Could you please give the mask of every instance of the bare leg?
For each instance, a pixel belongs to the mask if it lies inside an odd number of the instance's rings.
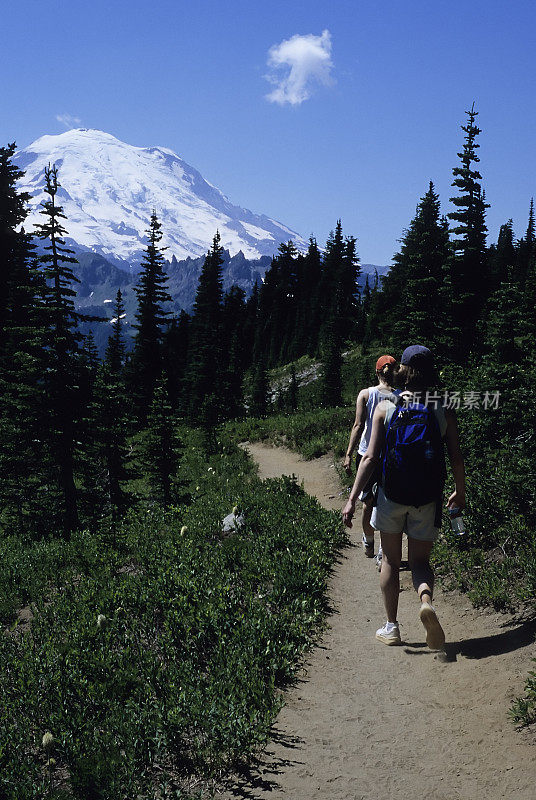
[[[373,541],[375,532],[370,523],[373,506],[373,498],[371,493],[366,499],[362,501],[362,526],[365,536],[368,541]]]
[[[400,588],[399,572],[402,552],[402,533],[396,534],[380,532],[383,555],[380,576],[380,586],[382,593],[388,622],[396,622]]]
[[[423,541],[418,540],[408,537],[408,562],[412,575],[413,586],[418,594],[421,602],[432,603],[434,581],[434,574],[429,561],[431,552],[433,547],[433,542]]]
[[[435,610],[431,605],[433,596],[434,574],[429,562],[430,555],[434,542],[425,542],[414,539],[408,537],[408,559],[414,587],[418,594],[421,601],[420,618],[426,630],[426,641],[431,650],[439,650],[444,648],[445,640],[445,635],[437,617]]]

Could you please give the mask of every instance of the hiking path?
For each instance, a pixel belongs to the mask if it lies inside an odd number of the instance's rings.
[[[375,563],[363,555],[358,512],[350,533],[350,544],[339,553],[328,589],[332,609],[326,629],[314,649],[308,654],[294,686],[285,693],[285,705],[275,721],[273,738],[256,764],[237,778],[224,791],[225,800],[235,798],[305,800],[406,800],[413,797],[429,800],[504,800],[536,800],[536,737],[531,729],[517,730],[507,717],[512,700],[521,694],[535,653],[536,622],[473,607],[465,596],[436,588],[434,603],[447,637],[446,656],[428,651],[409,572],[402,570],[399,618],[403,645],[389,648],[374,639],[375,630],[385,622]],[[260,478],[293,475],[325,508],[340,511],[345,502],[332,457],[306,461],[290,450],[247,442],[246,449],[259,466]]]

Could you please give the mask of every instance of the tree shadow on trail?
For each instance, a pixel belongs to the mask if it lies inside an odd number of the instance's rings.
[[[536,619],[523,620],[516,626],[497,634],[458,641],[447,642],[445,646],[446,661],[455,663],[458,655],[471,659],[479,660],[512,652],[535,643],[536,639]],[[405,653],[412,655],[431,654],[425,647],[424,643],[406,643]],[[417,648],[416,650],[406,648]]]
[[[252,759],[249,763],[242,766],[233,777],[224,782],[224,787],[229,796],[241,800],[256,797],[255,790],[276,791],[281,788],[277,781],[275,776],[282,774],[286,768],[304,763],[293,759],[276,758],[273,753],[269,751],[270,744],[278,743],[289,749],[300,749],[304,742],[303,738],[282,734],[273,728],[267,750],[259,756]]]

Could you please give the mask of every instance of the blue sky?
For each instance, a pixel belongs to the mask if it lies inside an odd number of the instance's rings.
[[[60,133],[68,127],[100,128],[131,144],[169,146],[238,204],[275,218],[306,236],[313,233],[322,244],[340,216],[345,233],[357,236],[359,254],[365,263],[388,264],[431,179],[435,182],[445,214],[450,208],[451,172],[462,144],[464,113],[474,101],[479,112],[481,170],[487,198],[490,241],[496,240],[499,226],[512,216],[518,237],[526,230],[530,197],[536,194],[536,82],[535,55],[536,5],[528,0],[456,0],[363,2],[346,0],[290,2],[152,0],[151,4],[139,0],[19,0],[2,6],[0,37],[2,96],[0,145],[15,140],[21,148],[45,133]]]

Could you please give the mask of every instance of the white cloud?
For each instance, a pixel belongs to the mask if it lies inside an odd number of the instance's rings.
[[[312,34],[304,35],[296,35],[271,47],[268,53],[268,65],[271,69],[266,78],[276,87],[266,96],[267,100],[283,105],[287,104],[298,105],[310,98],[315,84],[330,86],[333,82],[331,72],[333,65],[331,58],[331,33],[325,29],[320,37]],[[288,74],[282,76],[280,70],[286,67],[290,68]]]
[[[56,115],[56,120],[64,125],[68,129],[75,127],[81,123],[81,119],[77,117],[73,116],[69,114],[62,114],[60,115]]]

